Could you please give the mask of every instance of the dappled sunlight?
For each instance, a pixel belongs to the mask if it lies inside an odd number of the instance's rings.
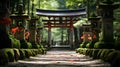
[[[88,67],[102,67],[100,66],[105,67],[109,67],[110,65],[106,63],[102,62],[104,61],[98,60],[93,60],[93,59],[81,54],[75,53],[75,51],[48,51],[46,55],[37,55],[36,57],[32,57],[29,59],[23,60],[19,60],[18,63],[20,65],[30,66],[33,65],[33,67],[35,66],[36,67],[42,66],[49,67],[50,66],[51,67],[55,66],[62,67],[74,67],[72,66],[77,67],[78,66],[85,67],[83,66]]]

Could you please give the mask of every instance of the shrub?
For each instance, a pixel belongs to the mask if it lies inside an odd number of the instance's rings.
[[[88,48],[94,48],[94,45],[96,41],[93,40],[89,42],[86,46]]]
[[[86,48],[86,46],[87,42],[82,42],[82,44],[80,44],[80,48]]]
[[[40,47],[38,43],[33,43],[32,46],[32,48],[37,49]]]
[[[32,44],[31,43],[26,41],[27,40],[20,40],[21,46],[21,48],[28,49],[32,48]]]
[[[95,43],[94,48],[101,49],[106,48],[111,49],[109,48],[114,48],[114,42],[108,42],[100,41]]]
[[[14,38],[11,38],[12,47],[14,48],[18,48],[19,50],[20,46],[20,41]]]

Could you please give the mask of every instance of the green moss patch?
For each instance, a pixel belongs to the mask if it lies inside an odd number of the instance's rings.
[[[9,48],[5,48],[7,49],[1,49],[6,53],[7,53],[9,61],[10,62],[14,62],[15,58],[14,57],[14,50]]]

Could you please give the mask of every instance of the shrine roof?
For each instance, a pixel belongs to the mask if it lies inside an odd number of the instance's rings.
[[[86,9],[84,8],[80,8],[82,9],[72,10],[63,10],[65,9],[61,10],[48,10],[40,9],[36,9],[36,14],[40,16],[54,17],[66,17],[75,16],[79,16],[86,15]]]

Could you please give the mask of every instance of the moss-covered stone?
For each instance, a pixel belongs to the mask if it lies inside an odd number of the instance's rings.
[[[88,42],[82,42],[82,44],[80,44],[80,48],[86,48],[86,46]]]
[[[18,61],[20,57],[20,54],[18,49],[14,49],[14,53],[15,61]]]
[[[14,62],[15,59],[14,54],[14,50],[10,48],[7,48],[2,50],[6,53],[7,53],[9,61],[10,62]]]
[[[93,40],[89,42],[86,46],[88,48],[94,48],[94,44],[97,42]]]
[[[120,53],[119,51],[111,51],[113,52],[109,53],[106,59],[107,62],[112,63],[114,62],[112,62]]]
[[[6,53],[2,50],[0,50],[0,65],[3,65],[8,64],[9,60],[7,53]]]
[[[20,55],[19,59],[22,60],[26,58],[25,55],[25,53],[23,49],[19,49]]]
[[[93,49],[92,55],[93,59],[98,59],[97,55],[99,51],[99,49]]]
[[[114,48],[114,42],[110,42],[98,41],[100,42],[96,42],[94,46],[94,48],[99,49],[104,49],[102,48],[106,49],[109,49]]]
[[[31,43],[26,41],[27,40],[20,40],[21,46],[21,48],[25,49],[29,49],[32,48],[32,44]]]

